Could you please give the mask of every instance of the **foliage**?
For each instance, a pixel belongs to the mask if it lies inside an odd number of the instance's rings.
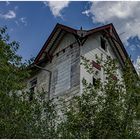
[[[0,84],[0,91],[3,92],[8,93],[12,90],[13,91],[20,89],[23,87],[23,81],[28,75],[29,77],[28,71],[26,69],[27,64],[22,63],[22,57],[16,54],[17,51],[19,47],[19,43],[15,41],[10,42],[10,38],[9,37],[7,33],[6,35],[6,27],[4,28],[0,28],[0,67],[0,79],[1,77]]]
[[[25,68],[26,65],[21,63],[21,56],[17,55],[16,52],[19,46],[18,42],[12,41],[11,43],[8,34],[6,34],[6,29],[8,28],[4,27],[6,28],[0,28],[0,66],[1,64],[0,71],[0,116],[0,126],[1,138],[16,137],[12,134],[12,130],[15,134],[18,132],[15,132],[20,125],[18,122],[22,123],[19,121],[18,120],[20,116],[17,115],[19,110],[20,109],[23,109],[22,106],[19,108],[19,105],[21,105],[21,102],[17,99],[15,91],[21,89],[23,86],[23,80],[29,75],[26,69]],[[27,107],[25,103],[24,108],[25,111]],[[19,129],[19,131],[22,131],[23,127],[22,129]],[[28,112],[24,112],[25,114]]]
[[[85,78],[83,81],[83,91],[82,95],[73,97],[69,103],[64,103],[61,105],[56,104],[56,99],[47,100],[46,96],[48,95],[44,91],[36,93],[32,101],[28,100],[30,93],[26,92],[16,92],[24,87],[24,80],[30,75],[30,71],[27,70],[28,63],[22,63],[22,57],[16,54],[19,45],[16,41],[10,42],[9,37],[6,33],[6,28],[0,28],[0,98],[0,138],[89,138],[140,138],[139,132],[140,130],[139,120],[140,118],[140,80],[136,74],[134,73],[132,68],[128,61],[126,61],[125,66],[123,70],[123,76],[119,78],[114,78],[114,76],[119,77],[118,72],[118,64],[116,60],[112,60],[109,56],[104,60],[97,58],[97,62],[101,65],[104,70],[105,76],[105,80],[103,83],[100,78],[96,80],[96,85],[92,85],[92,83],[88,83]],[[90,61],[83,57],[82,58],[82,64],[85,68],[88,73],[92,76],[96,73],[93,69]],[[63,101],[58,101],[61,103]]]
[[[27,68],[27,67],[31,62],[32,61],[28,61],[28,63],[22,63],[22,57],[16,54],[19,47],[19,43],[14,41],[10,42],[10,38],[9,37],[6,33],[6,27],[4,28],[0,28],[0,66],[1,64],[0,71],[0,125],[0,138],[47,138],[54,138],[56,135],[54,129],[55,125],[54,123],[54,119],[56,115],[54,108],[55,105],[50,101],[46,101],[46,98],[42,97],[47,94],[43,92],[37,94],[39,95],[30,102],[28,101],[29,95],[31,93],[22,93],[18,90],[22,90],[26,85],[24,84],[26,79],[30,76],[30,72]]]
[[[109,56],[103,63],[102,59],[97,58],[98,62],[102,65],[106,76],[106,80],[103,84],[100,79],[96,80],[97,84],[93,87],[92,83],[88,83],[84,78],[83,83],[84,86],[82,95],[74,98],[71,102],[72,102],[68,108],[65,114],[66,119],[61,123],[63,130],[61,134],[62,138],[101,138],[140,138],[139,131],[140,127],[138,124],[139,121],[138,112],[140,104],[139,103],[140,87],[136,85],[139,81],[137,76],[132,70],[131,66],[129,64],[126,60],[126,65],[124,69],[124,73],[122,78],[118,79],[117,80],[113,78],[115,74],[118,78],[117,71],[117,67],[116,60],[113,60]],[[95,75],[91,65],[90,61],[83,57],[82,65],[84,65],[86,70],[92,75]]]
[[[26,96],[26,100],[24,99],[23,101],[23,96],[20,97],[15,94],[14,98],[13,96],[2,95],[4,96],[0,99],[4,99],[0,102],[1,109],[0,110],[0,131],[1,133],[0,138],[26,138],[55,138],[57,135],[56,131],[55,133],[56,112],[54,108],[55,107],[53,101],[53,100],[48,101],[44,98],[42,99],[46,93],[42,92],[38,95],[40,96],[37,96],[31,101],[30,102],[27,100],[29,96],[28,97],[28,93]],[[38,101],[42,100],[41,101],[41,102]]]

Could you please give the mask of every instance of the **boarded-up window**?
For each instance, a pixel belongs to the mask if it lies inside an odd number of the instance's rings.
[[[79,65],[79,61],[74,62],[71,66],[71,87],[77,86],[80,82],[80,74]]]
[[[71,65],[70,61],[71,63],[70,59],[66,59],[68,60],[65,60],[58,65],[57,68],[58,72],[57,79],[57,84],[55,86],[55,94],[64,92],[65,91],[69,89],[70,87],[70,75],[71,69]]]
[[[92,66],[99,70],[101,70],[101,66],[97,63],[94,61],[92,61]]]

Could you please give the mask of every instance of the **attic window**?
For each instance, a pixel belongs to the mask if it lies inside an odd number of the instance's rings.
[[[106,40],[105,39],[101,37],[101,48],[106,51],[107,47],[106,46]]]
[[[63,53],[65,53],[65,49],[63,49]]]
[[[71,50],[73,47],[72,43],[70,46]]]
[[[57,58],[59,55],[59,53],[56,53]]]

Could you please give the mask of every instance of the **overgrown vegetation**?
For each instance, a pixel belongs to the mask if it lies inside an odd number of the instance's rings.
[[[104,61],[98,58],[97,57],[97,61],[101,64],[104,69],[106,77],[106,80],[103,84],[99,78],[96,83],[93,87],[92,83],[88,83],[85,78],[83,80],[83,94],[80,96],[73,97],[70,102],[66,105],[64,104],[60,109],[56,103],[55,105],[54,99],[49,100],[45,97],[47,93],[43,92],[38,93],[32,101],[27,100],[30,93],[24,93],[20,94],[16,91],[23,89],[24,87],[24,81],[31,73],[26,69],[29,63],[22,63],[22,58],[16,54],[19,44],[16,42],[9,42],[9,38],[6,34],[6,28],[0,28],[0,97],[0,138],[101,138],[140,138],[140,133],[139,135],[140,127],[140,81],[137,75],[133,71],[127,60],[123,73],[122,79],[113,79],[114,76],[117,76],[117,66],[116,61],[109,58],[109,57]],[[88,72],[92,75],[96,72],[92,69],[91,62],[83,57],[82,60],[82,64]],[[63,113],[58,113],[58,107],[61,112]]]
[[[67,120],[63,122],[64,134],[66,135],[62,134],[63,138],[97,138],[95,139],[102,138],[140,138],[139,134],[140,126],[138,123],[139,119],[138,111],[140,106],[139,102],[140,100],[139,96],[140,94],[140,87],[137,85],[139,81],[137,75],[134,74],[130,65],[127,62],[124,70],[123,79],[113,79],[113,75],[117,75],[116,71],[117,69],[115,60],[112,60],[108,57],[106,61],[99,61],[103,65],[106,76],[106,81],[103,83],[98,79],[95,86],[83,79],[83,83],[84,87],[82,96],[75,97],[67,110],[66,115]],[[83,58],[83,64],[88,72],[92,75],[94,72],[90,61]]]

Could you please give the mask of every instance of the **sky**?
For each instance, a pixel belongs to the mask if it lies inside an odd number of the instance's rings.
[[[138,69],[139,68],[138,64],[140,61],[140,1],[106,1],[108,2],[102,1],[92,1],[94,2],[82,1],[40,1],[0,1],[0,27],[7,26],[9,35],[11,40],[15,40],[20,42],[20,48],[17,53],[22,56],[24,60],[28,60],[32,57],[36,57],[40,50],[52,31],[56,24],[58,23],[66,25],[79,30],[81,26],[85,29],[90,29],[104,25],[109,23],[113,23],[124,45],[126,50],[131,57],[133,61],[134,66]]]

